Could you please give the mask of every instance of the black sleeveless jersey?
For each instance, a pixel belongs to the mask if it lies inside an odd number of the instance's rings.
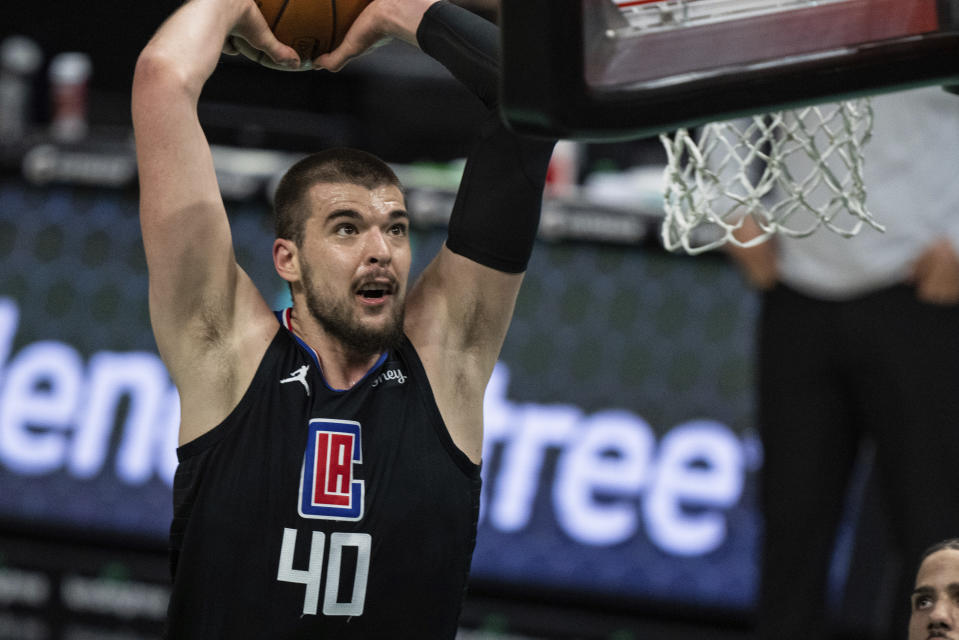
[[[330,389],[323,380],[314,351],[283,326],[270,344],[245,396],[221,425],[178,449],[179,464],[174,481],[174,516],[171,528],[171,562],[174,583],[169,609],[167,636],[171,639],[328,639],[405,638],[427,640],[454,638],[475,541],[480,486],[479,469],[454,445],[441,418],[419,357],[407,339],[395,350],[385,354],[364,379],[346,391]]]

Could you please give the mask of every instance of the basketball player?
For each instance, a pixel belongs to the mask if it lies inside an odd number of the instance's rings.
[[[949,539],[936,544],[923,553],[915,580],[915,586],[911,598],[911,612],[908,640],[928,640],[932,638],[942,638],[948,640],[959,640],[959,539]]]
[[[235,260],[227,215],[218,191],[211,154],[197,118],[197,100],[227,38],[242,38],[276,62],[295,68],[304,62],[272,36],[253,0],[189,0],[163,24],[138,58],[132,100],[141,192],[141,224],[148,265],[151,318],[159,350],[179,390],[182,412],[171,538],[174,581],[167,626],[170,638],[403,638],[454,638],[473,550],[478,510],[484,391],[505,336],[537,228],[543,183],[553,143],[520,140],[505,129],[496,112],[498,31],[489,23],[448,3],[431,0],[375,0],[356,21],[340,49],[313,62],[334,71],[387,35],[411,42],[442,63],[484,102],[490,113],[471,152],[451,218],[447,243],[414,284],[408,283],[411,254],[403,189],[388,167],[373,156],[354,150],[328,150],[299,162],[285,175],[276,193],[277,235],[272,248],[276,272],[291,285],[293,307],[275,315]]]

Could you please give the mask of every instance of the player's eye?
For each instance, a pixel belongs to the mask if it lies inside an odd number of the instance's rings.
[[[916,610],[922,610],[931,607],[934,601],[932,597],[928,595],[920,595],[914,597],[913,602],[913,608]]]
[[[356,234],[357,230],[356,226],[350,223],[341,223],[336,226],[335,230],[337,234],[342,236],[347,235],[351,235]]]
[[[398,236],[406,236],[408,232],[408,225],[401,223],[396,223],[390,227],[389,232],[391,235]]]

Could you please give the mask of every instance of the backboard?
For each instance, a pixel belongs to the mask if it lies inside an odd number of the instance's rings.
[[[609,140],[635,138],[722,119],[932,84],[959,84],[959,0],[502,0],[501,23],[503,38],[503,110],[507,121],[520,132],[568,139]]]

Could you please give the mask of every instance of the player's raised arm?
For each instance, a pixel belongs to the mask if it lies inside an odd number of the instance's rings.
[[[318,65],[337,68],[385,33],[415,44],[446,67],[485,104],[489,112],[471,150],[451,217],[447,243],[411,290],[407,305],[406,331],[425,364],[437,403],[455,443],[476,462],[482,451],[482,402],[485,388],[503,344],[538,227],[546,171],[554,142],[518,137],[503,124],[498,111],[499,67],[499,32],[493,24],[453,4],[428,0],[376,0],[355,24],[342,47],[317,61]]]
[[[180,392],[183,405],[182,442],[215,425],[232,406],[245,369],[265,350],[264,337],[270,330],[271,314],[245,274],[236,265],[229,226],[215,176],[212,155],[196,114],[200,90],[214,69],[228,34],[242,37],[277,60],[298,64],[295,52],[275,40],[252,0],[189,0],[165,22],[144,49],[137,62],[133,84],[132,107],[139,175],[141,224],[149,274],[151,319],[159,350]],[[239,353],[234,347],[245,344],[248,351],[260,349],[259,354]],[[227,379],[234,380],[232,387],[221,384]]]
[[[545,178],[554,142],[520,137],[506,127],[499,113],[499,32],[491,23],[445,1],[428,9],[418,29],[416,38],[422,50],[445,66],[484,103],[489,111],[470,151],[449,224],[447,243],[423,274],[409,299],[409,335],[420,352],[434,388],[434,393],[454,441],[477,462],[482,450],[482,405],[485,389],[503,344],[513,313],[515,301],[531,254],[539,223]]]

